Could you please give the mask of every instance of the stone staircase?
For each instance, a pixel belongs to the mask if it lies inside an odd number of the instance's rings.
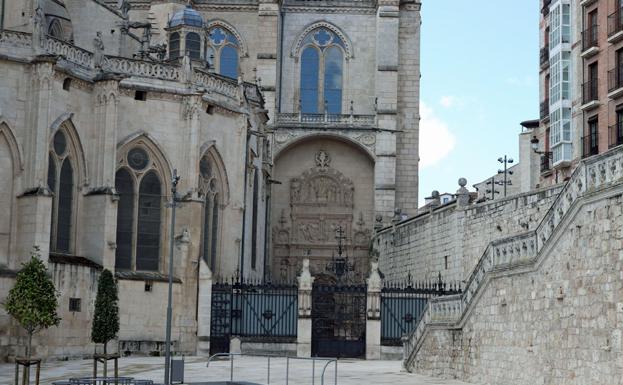
[[[470,316],[486,286],[500,272],[517,274],[536,270],[552,249],[556,239],[563,233],[574,216],[585,203],[593,197],[616,187],[620,187],[623,182],[623,146],[619,146],[607,152],[581,161],[555,201],[535,230],[490,242],[468,280],[463,294],[434,298],[428,304],[423,315],[414,331],[406,338],[404,345],[404,367],[408,370],[412,369],[420,349],[429,332],[434,329],[460,330]]]

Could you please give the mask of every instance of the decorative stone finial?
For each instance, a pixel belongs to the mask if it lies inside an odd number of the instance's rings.
[[[465,178],[461,178],[457,181],[460,187],[457,191],[456,194],[457,198],[457,202],[460,207],[464,207],[469,205],[470,199],[470,194],[466,187],[465,186],[467,185],[467,181]]]
[[[308,258],[304,258],[302,264],[302,269],[298,279],[299,286],[299,290],[311,290],[313,284],[314,278],[310,272],[310,262]]]

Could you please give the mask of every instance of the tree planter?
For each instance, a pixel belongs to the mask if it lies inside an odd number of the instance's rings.
[[[118,360],[120,356],[119,354],[93,354],[93,377],[96,378],[98,377],[98,363],[103,363],[103,377],[107,377],[107,362],[113,360],[114,360],[114,377],[117,378],[119,377],[118,368]]]
[[[23,365],[22,381],[22,385],[30,385],[30,366],[36,365],[35,385],[39,385],[40,377],[41,359],[36,359],[16,358],[15,363],[15,385],[19,385],[19,367]]]

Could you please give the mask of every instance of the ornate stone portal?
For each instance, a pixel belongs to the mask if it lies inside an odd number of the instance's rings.
[[[280,280],[292,280],[296,275],[302,260],[307,257],[310,261],[311,271],[314,276],[329,275],[325,279],[331,280],[331,273],[325,268],[336,254],[336,231],[340,226],[344,229],[346,252],[351,262],[355,263],[352,279],[357,282],[363,282],[368,267],[367,252],[371,232],[363,218],[363,213],[356,213],[354,203],[355,186],[353,182],[339,171],[331,167],[331,155],[322,149],[315,154],[315,167],[305,171],[299,176],[289,180],[289,213],[283,210],[273,230],[273,246],[274,250],[273,267],[274,274],[278,274]]]

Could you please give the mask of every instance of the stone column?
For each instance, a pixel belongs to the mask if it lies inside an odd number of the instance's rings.
[[[279,36],[279,4],[278,0],[260,0],[258,10],[257,60],[256,75],[261,81],[261,89],[264,95],[265,101],[265,107],[269,114],[271,122],[274,119],[273,114],[276,110],[275,101],[276,96],[277,56]]]
[[[197,331],[197,355],[207,357],[210,353],[210,337],[211,315],[211,300],[212,278],[212,273],[207,264],[201,257],[199,261],[198,304]]]
[[[94,88],[93,128],[90,132],[90,146],[87,159],[91,185],[84,197],[83,217],[82,246],[80,253],[88,256],[96,262],[112,270],[115,264],[116,234],[117,206],[117,197],[114,193],[118,117],[119,87],[120,78],[113,75],[104,77],[100,81],[96,82]]]
[[[371,268],[369,277],[367,280],[367,308],[366,331],[366,359],[370,360],[375,359],[381,359],[381,326],[380,307],[382,283],[378,268],[378,262],[371,262]]]
[[[297,357],[311,357],[312,323],[311,315],[312,309],[312,297],[311,297],[314,278],[311,276],[309,268],[309,259],[303,259],[303,268],[298,280],[299,287],[298,290],[298,320],[297,343]]]
[[[53,73],[54,60],[49,58],[37,58],[33,64],[31,82],[31,98],[28,103],[27,122],[28,129],[24,140],[24,153],[25,165],[23,184],[24,188],[18,200],[17,219],[17,255],[25,261],[29,256],[30,252],[35,245],[39,246],[43,260],[47,261],[49,253],[51,212],[52,197],[47,186],[48,148],[50,135]]]

